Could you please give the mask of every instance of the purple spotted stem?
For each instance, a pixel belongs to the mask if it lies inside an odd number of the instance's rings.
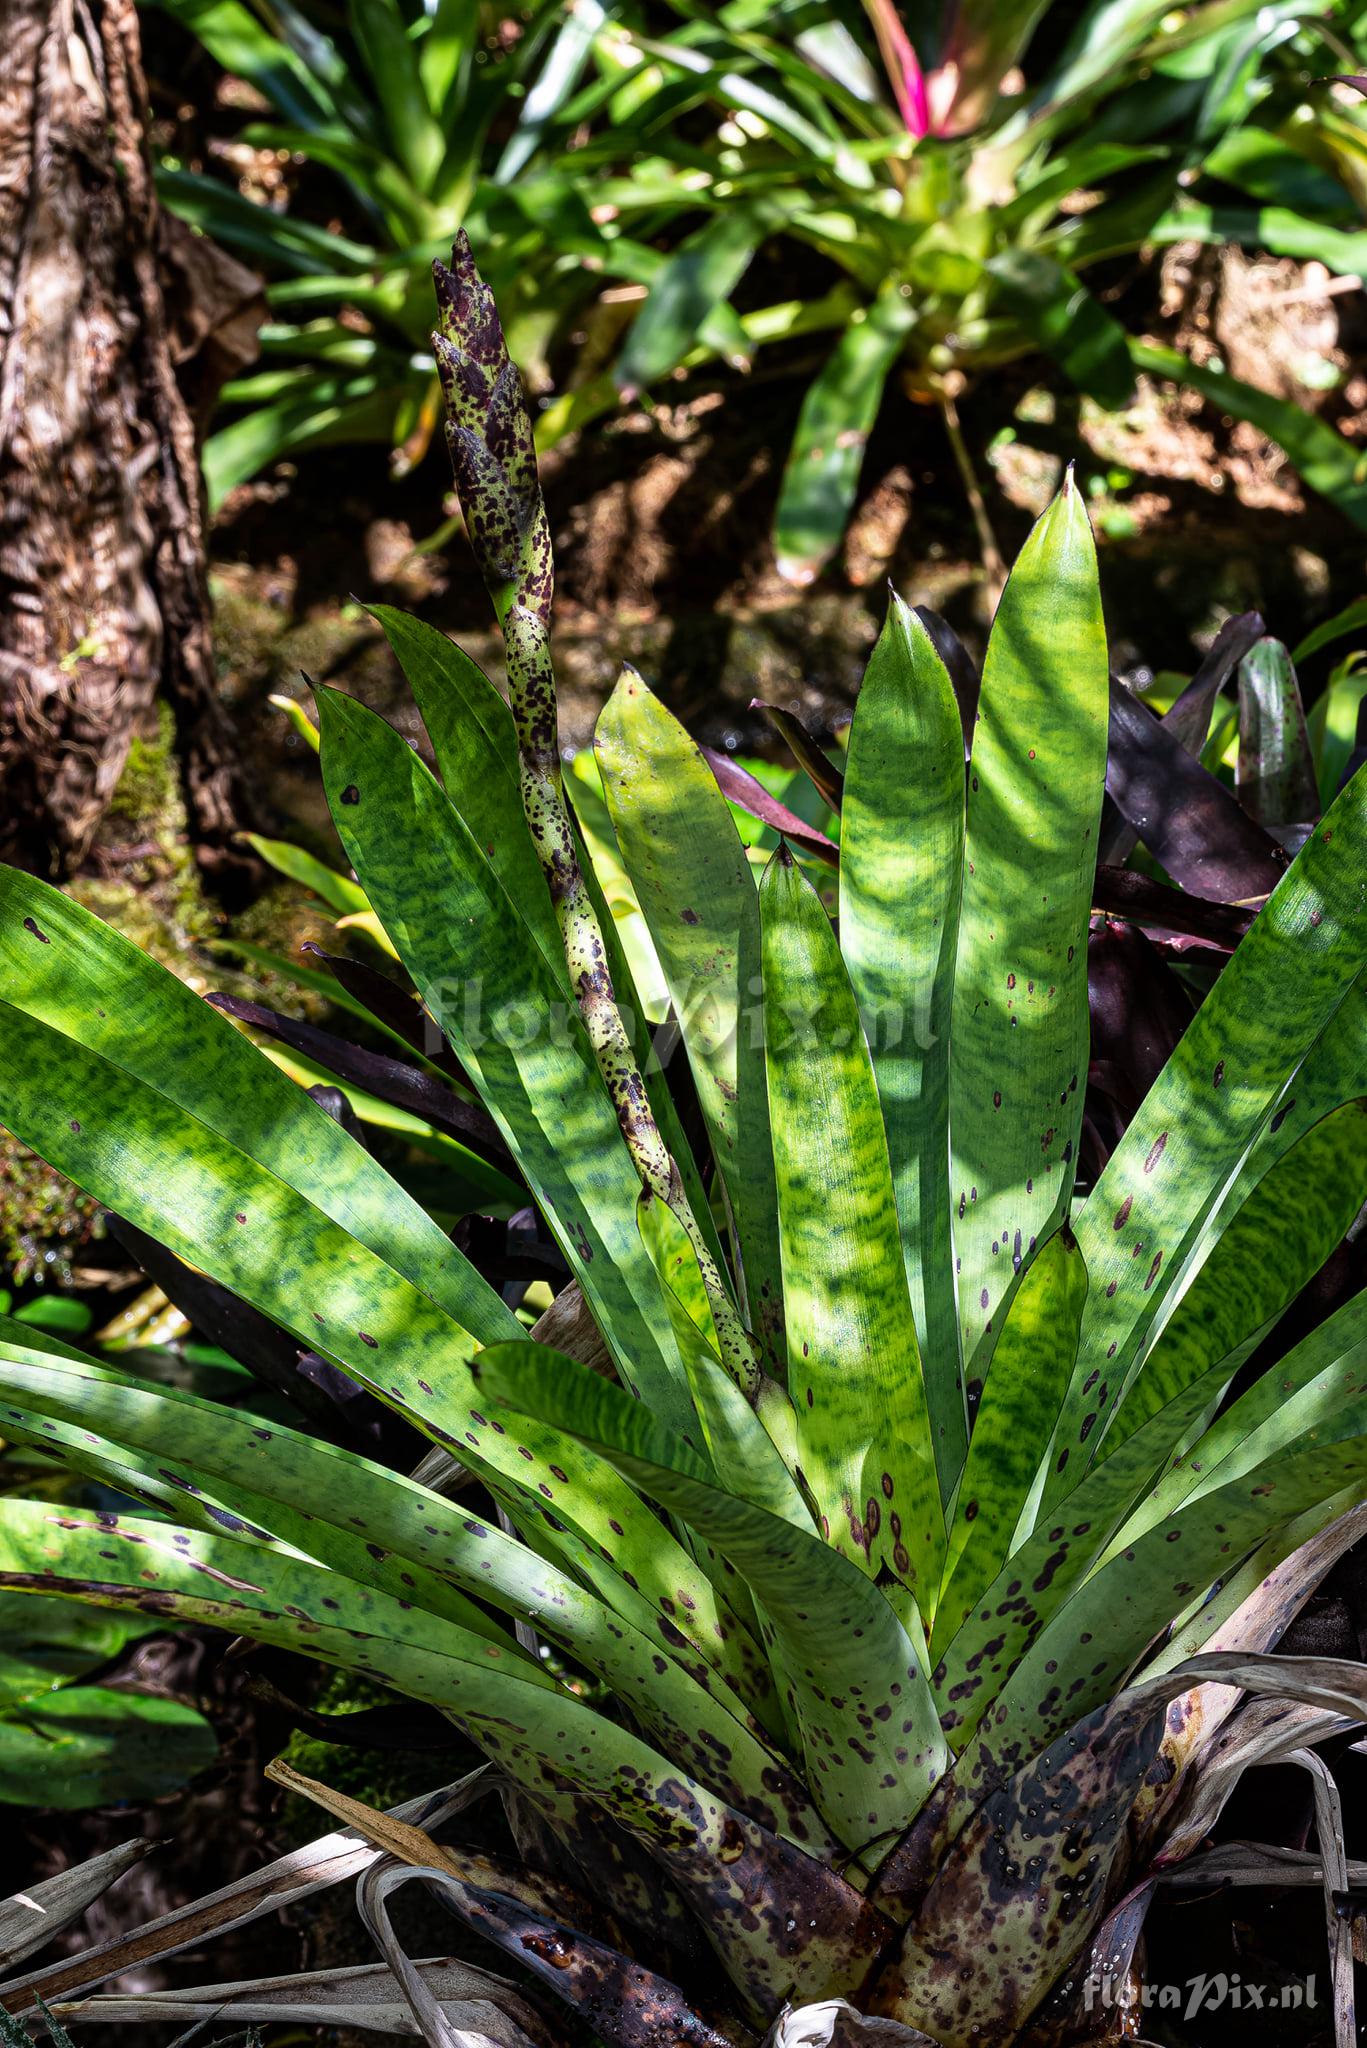
[[[469,539],[504,633],[510,700],[517,734],[522,805],[555,908],[578,1006],[627,1146],[644,1188],[674,1210],[695,1248],[727,1369],[753,1399],[761,1382],[755,1352],[697,1222],[652,1111],[643,1075],[617,1005],[599,923],[584,881],[561,776],[550,628],[554,577],[551,538],[537,471],[532,427],[519,374],[509,356],[493,295],[480,276],[463,230],[453,245],[451,267],[434,263],[439,324],[432,341],[447,412],[446,437]]]

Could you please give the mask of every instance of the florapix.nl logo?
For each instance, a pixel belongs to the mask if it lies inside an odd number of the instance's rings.
[[[1108,1973],[1093,1973],[1083,1980],[1082,1997],[1085,2011],[1167,2011],[1189,2022],[1199,2015],[1223,2010],[1243,2013],[1310,2011],[1320,2005],[1315,1975],[1274,1985],[1243,1978],[1238,1972],[1199,1973],[1181,1982],[1159,1984]]]

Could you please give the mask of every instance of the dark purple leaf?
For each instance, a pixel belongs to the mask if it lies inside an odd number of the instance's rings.
[[[1239,738],[1236,783],[1239,800],[1252,817],[1271,829],[1314,820],[1320,812],[1317,780],[1295,668],[1285,644],[1270,637],[1260,640],[1242,661],[1239,673]]]
[[[1252,610],[1225,621],[1194,676],[1164,716],[1161,723],[1191,754],[1198,756],[1206,740],[1215,699],[1245,654],[1265,631],[1261,615]],[[1099,857],[1104,863],[1123,864],[1132,852],[1138,836],[1108,796],[1104,805]]]
[[[831,867],[838,867],[838,848],[827,836],[805,822],[770,794],[754,776],[725,754],[704,746],[702,751],[724,795],[747,813],[779,832],[801,851]]]
[[[1255,909],[1210,901],[1179,890],[1137,871],[1121,867],[1105,866],[1098,868],[1092,899],[1096,910],[1146,927],[1155,934],[1180,934],[1225,953],[1231,951],[1253,922]]]
[[[352,958],[330,954],[312,941],[305,941],[299,950],[323,962],[343,989],[407,1043],[461,1085],[470,1086],[468,1079],[432,1018],[420,1002],[378,969]]]
[[[1192,1020],[1193,1006],[1187,991],[1143,932],[1135,925],[1102,919],[1089,935],[1088,982],[1092,1054],[1095,1059],[1112,1061],[1125,1071],[1138,1101],[1148,1092]]]
[[[1106,787],[1120,813],[1175,882],[1195,896],[1226,903],[1262,898],[1272,891],[1288,864],[1284,853],[1233,797],[1124,686],[1112,680]]]
[[[915,606],[913,611],[931,639],[950,678],[959,710],[964,737],[965,763],[969,759],[981,685],[981,675],[978,667],[958,636],[940,614],[925,606]]]
[[[1162,719],[1164,725],[1190,753],[1199,755],[1205,742],[1216,697],[1240,663],[1265,632],[1264,619],[1254,610],[1226,620],[1191,680]]]
[[[226,1014],[274,1038],[338,1076],[340,1080],[418,1116],[460,1142],[502,1172],[516,1178],[519,1171],[493,1119],[480,1105],[466,1102],[437,1077],[397,1059],[359,1047],[303,1021],[294,1019],[250,1001],[215,991],[205,999]]]
[[[1192,1018],[1192,1004],[1183,986],[1154,945],[1137,925],[1101,918],[1090,931],[1088,945],[1088,986],[1091,1038],[1081,1169],[1089,1183],[1093,1183]]]
[[[571,1273],[557,1244],[537,1228],[538,1213],[527,1207],[510,1219],[472,1214],[461,1218],[452,1233],[454,1242],[485,1279],[498,1288],[510,1288],[510,1305],[517,1306],[528,1282],[545,1281],[555,1295],[570,1282]]]
[[[470,1744],[444,1715],[432,1708],[409,1701],[341,1712],[317,1712],[282,1692],[266,1675],[253,1671],[243,1682],[247,1693],[299,1730],[329,1744],[402,1753],[469,1752]]]
[[[830,810],[839,814],[843,797],[844,778],[839,768],[832,762],[813,736],[795,715],[755,697],[748,708],[761,712],[788,747],[793,756]]]

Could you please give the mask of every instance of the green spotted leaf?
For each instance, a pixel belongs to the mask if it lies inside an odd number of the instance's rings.
[[[186,1156],[170,1172],[191,1173],[196,1125],[228,1142],[401,1273],[480,1341],[513,1333],[510,1312],[434,1223],[370,1155],[230,1023],[170,972],[62,893],[15,869],[0,868],[0,998],[101,1058],[99,1093],[84,1101],[77,1090],[64,1098],[68,1138],[98,1138],[113,1158],[126,1112],[120,1102],[120,1074],[155,1091],[168,1129],[178,1106]],[[11,1081],[15,1106],[35,1077],[0,1074],[0,1118],[11,1124]],[[222,1205],[232,1215],[229,1183]]]
[[[1122,1138],[1073,1223],[1091,1281],[1077,1363],[1051,1448],[1043,1508],[1074,1482],[1070,1464],[1089,1457],[1137,1368],[1144,1344],[1200,1241],[1212,1207],[1238,1168],[1297,1068],[1360,978],[1367,922],[1362,875],[1367,853],[1367,776],[1359,772],[1321,821],[1241,942]],[[1106,1394],[1085,1384],[1104,1359]],[[1086,1438],[1079,1433],[1089,1414],[1097,1417]],[[1337,1098],[1362,1093],[1362,1079]]]
[[[626,1729],[615,1727],[536,1667],[448,1625],[406,1615],[382,1596],[309,1563],[274,1556],[223,1534],[208,1536],[135,1517],[84,1517],[42,1502],[11,1500],[0,1526],[0,1587],[58,1592],[101,1605],[216,1625],[369,1675],[445,1712],[535,1799],[567,1783],[585,1793],[649,1849],[694,1907],[748,2010],[757,2017],[787,1997],[855,1989],[887,1935],[887,1925],[860,1894],[828,1867],[710,1793]]]
[[[893,593],[884,627],[863,678],[849,736],[841,819],[839,941],[870,1047],[886,1132],[913,1317],[919,1341],[941,1488],[947,1498],[962,1468],[968,1434],[950,1241],[949,1124],[950,1021],[963,861],[964,791],[962,726],[951,680],[924,625]]]
[[[949,1535],[943,1608],[951,1621],[995,1575],[1009,1553],[1017,1525],[1026,1508],[1040,1462],[1040,1417],[1056,1410],[1072,1374],[1087,1291],[1087,1270],[1071,1230],[1064,1223],[1039,1249],[1009,1304],[982,1394]]]
[[[773,1364],[783,1364],[781,1284],[763,1036],[758,1024],[759,908],[754,878],[729,807],[697,746],[633,671],[627,669],[599,717],[594,740],[606,798],[623,860],[651,933],[681,1030],[735,1233],[750,1324]]]
[[[473,1603],[485,1600],[511,1619],[528,1619],[631,1703],[655,1740],[734,1803],[769,1814],[810,1848],[820,1844],[821,1828],[811,1804],[738,1700],[687,1641],[661,1604],[652,1611],[642,1598],[629,1604],[645,1625],[639,1628],[521,1541],[418,1484],[335,1447],[182,1393],[157,1390],[89,1361],[34,1356],[0,1339],[0,1414],[7,1435],[61,1446],[71,1462],[99,1473],[128,1450],[145,1459],[196,1526],[279,1545],[503,1646],[515,1662],[522,1654],[505,1629]],[[653,1549],[654,1522],[640,1505],[617,1541],[617,1566],[628,1572],[642,1547]]]
[[[989,639],[970,762],[964,879],[951,1024],[950,1106],[955,1259],[965,1367],[972,1392],[1017,1273],[1057,1216],[1066,1212],[1076,1166],[1088,1053],[1087,940],[1107,746],[1108,666],[1092,536],[1080,493],[1070,480],[1035,526],[1009,578]]]
[[[1056,1610],[1002,1688],[957,1773],[966,1796],[985,1771],[1030,1755],[1048,1738],[1097,1706],[1120,1685],[1156,1632],[1267,1537],[1318,1507],[1328,1520],[1336,1494],[1367,1475],[1367,1297],[1359,1297],[1314,1333],[1221,1418],[1113,1537],[1106,1558]],[[989,1695],[1003,1675],[995,1659],[982,1662]],[[1072,1670],[1073,1684],[1054,1691],[1055,1672]],[[1092,1662],[1079,1669],[1078,1646],[1086,1647]],[[1094,1475],[1104,1479],[1110,1459]]]
[[[785,848],[769,863],[760,892],[767,1071],[776,1174],[788,1351],[788,1387],[795,1414],[800,1465],[831,1544],[872,1572],[885,1564],[905,1585],[921,1587],[931,1602],[943,1563],[944,1523],[916,1334],[910,1306],[885,1132],[874,1073],[855,997],[828,915]]]
[[[730,1488],[810,1533],[813,1521],[790,1470],[760,1417],[725,1369],[697,1257],[685,1230],[668,1206],[643,1193],[638,1204],[638,1225],[667,1294],[680,1353],[685,1362],[703,1439],[715,1471],[725,1475]],[[782,1436],[791,1437],[791,1411],[781,1388],[773,1387],[764,1404],[771,1413],[777,1404],[788,1425]]]
[[[686,1427],[692,1409],[660,1289],[634,1226],[637,1178],[580,1017],[466,824],[416,756],[385,722],[341,694],[327,690],[319,697],[324,785],[346,848],[425,1002],[478,1087],[551,1224],[615,1357],[634,1385],[676,1426]]]
[[[942,1710],[942,1723],[955,1750],[962,1748],[992,1707],[996,1693],[1055,1614],[1086,1579],[1114,1535],[1158,1479],[1176,1444],[1189,1439],[1227,1383],[1230,1368],[1223,1362],[1146,1421],[1103,1463],[1093,1466],[1030,1532],[1017,1540],[989,1585],[956,1584],[946,1592],[937,1620],[933,1685]]]
[[[720,1550],[745,1577],[762,1609],[765,1633],[801,1733],[812,1791],[831,1824],[852,1848],[907,1824],[931,1790],[946,1760],[924,1672],[924,1645],[908,1634],[887,1600],[856,1566],[817,1536],[718,1485],[704,1462],[628,1397],[596,1375],[539,1345],[496,1346],[480,1354],[476,1374],[488,1400],[569,1428]]]
[[[1286,1308],[1342,1240],[1367,1197],[1367,1101],[1354,1101],[1322,1118],[1276,1161],[1233,1213],[1221,1210],[1223,1227],[1206,1260],[1144,1362],[1104,1443],[1104,1456],[1135,1427],[1213,1365],[1241,1350]]]
[[[567,1007],[574,999],[560,928],[523,809],[516,733],[509,705],[475,662],[433,627],[387,606],[372,608],[408,680],[429,735],[446,795],[528,930]],[[606,911],[595,870],[580,847],[581,866],[599,918],[611,975],[662,1134],[681,1170],[695,1212],[709,1228],[710,1217],[669,1090],[652,1051],[649,1021],[634,991],[612,917]]]

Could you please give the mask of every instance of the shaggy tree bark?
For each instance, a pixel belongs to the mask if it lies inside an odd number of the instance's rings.
[[[162,688],[175,713],[192,835],[210,865],[231,860],[231,834],[245,822],[246,799],[229,722],[215,690],[195,424],[176,375],[189,376],[201,417],[223,377],[254,353],[260,291],[254,278],[219,250],[158,213],[144,138],[144,86],[133,0],[7,0],[0,52],[0,853],[55,874],[81,859],[111,794],[139,721]]]

